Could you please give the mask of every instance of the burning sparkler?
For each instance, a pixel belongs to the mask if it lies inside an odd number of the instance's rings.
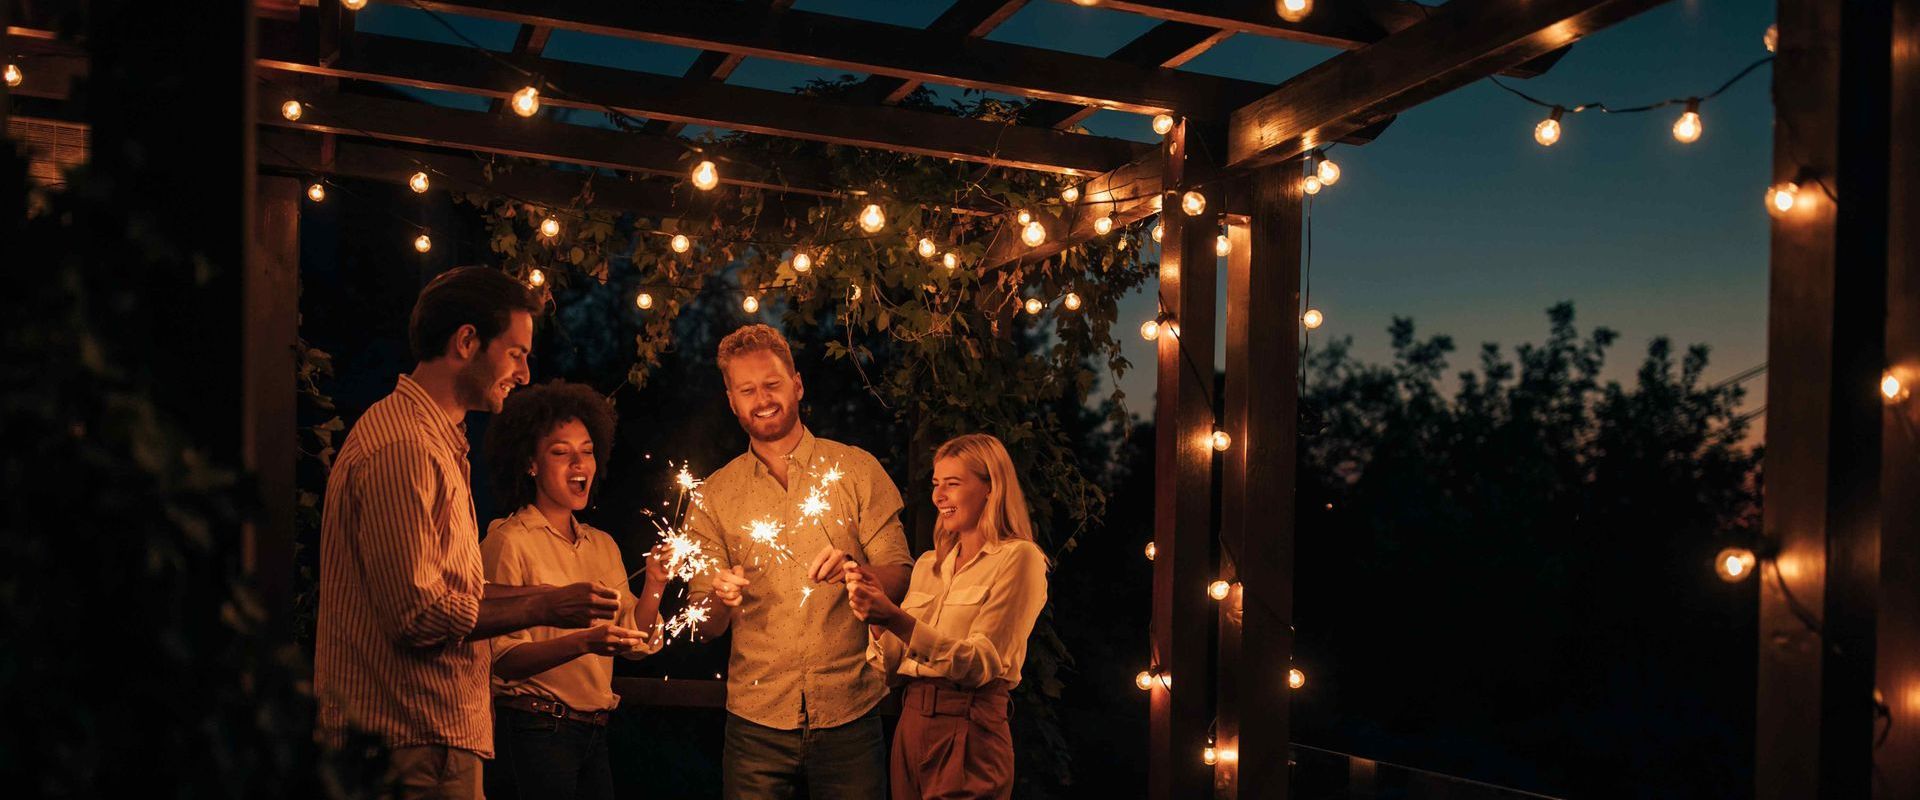
[[[774,520],[763,519],[754,521],[741,527],[747,531],[751,542],[765,548],[778,559],[786,561],[794,561],[793,552],[780,540],[785,531],[785,526]]]
[[[705,603],[695,605],[689,605],[683,608],[664,624],[663,628],[666,638],[670,639],[686,633],[690,640],[692,631],[709,618],[709,609]]]

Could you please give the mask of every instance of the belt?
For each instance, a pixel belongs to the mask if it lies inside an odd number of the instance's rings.
[[[602,727],[608,724],[611,712],[606,710],[588,712],[574,709],[563,703],[543,699],[527,695],[506,695],[496,697],[494,701],[497,707],[581,722]]]
[[[976,700],[997,698],[1005,702],[1009,693],[1009,684],[1004,681],[996,681],[977,688],[963,688],[949,681],[934,679],[916,679],[908,684],[902,696],[902,713],[916,713],[926,716],[956,716],[965,715]]]

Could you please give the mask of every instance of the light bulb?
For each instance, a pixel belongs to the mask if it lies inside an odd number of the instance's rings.
[[[546,282],[546,276],[542,270],[535,268],[529,272],[527,280],[529,284],[534,287],[538,287],[543,286]]]
[[[862,211],[858,219],[858,223],[862,230],[868,233],[876,233],[883,229],[886,222],[884,212],[878,204],[868,204]]]
[[[1061,197],[1064,202],[1069,204],[1077,202],[1081,195],[1079,187],[1075,186],[1069,186],[1062,190]]]
[[[670,249],[676,253],[687,253],[691,246],[691,242],[690,238],[683,234],[675,234],[670,240]]]
[[[1309,308],[1302,315],[1302,324],[1308,329],[1318,329],[1324,322],[1324,316],[1322,312],[1317,309]]]
[[[713,162],[703,160],[696,165],[691,174],[691,180],[696,189],[703,191],[711,190],[718,184],[719,180],[717,169]]]
[[[938,250],[937,246],[931,239],[922,237],[919,241],[917,247],[918,254],[923,258],[931,259],[937,254]]]
[[[1076,4],[1085,7],[1091,7],[1099,4],[1103,0],[1072,0]]]
[[[1024,226],[1032,221],[1031,213],[1025,209],[1021,209],[1017,215],[1017,223]]]
[[[1162,241],[1163,237],[1163,227],[1161,223],[1156,223],[1151,232],[1151,237],[1153,241],[1157,243]]]
[[[1045,305],[1039,298],[1030,298],[1025,301],[1024,306],[1025,311],[1030,315],[1039,315],[1043,310]]]
[[[1729,547],[1719,552],[1715,558],[1715,570],[1722,580],[1730,583],[1742,581],[1753,571],[1756,561],[1754,553],[1749,549],[1737,547]]]
[[[552,217],[548,217],[541,222],[540,231],[541,235],[547,238],[553,238],[558,236],[561,230],[561,226],[557,218]]]
[[[1231,589],[1231,585],[1228,581],[1222,580],[1216,580],[1209,584],[1207,591],[1209,596],[1214,600],[1224,600],[1230,593]]]
[[[1169,133],[1174,126],[1175,120],[1171,115],[1165,113],[1156,115],[1152,119],[1152,129],[1156,134],[1165,135]]]
[[[1142,670],[1135,676],[1135,684],[1138,689],[1142,691],[1146,691],[1150,690],[1153,682],[1153,674],[1147,670]]]
[[[1111,232],[1114,224],[1111,217],[1100,217],[1094,221],[1093,226],[1096,235],[1103,236]]]
[[[1202,757],[1203,763],[1210,766],[1215,765],[1218,759],[1217,753],[1215,747],[1211,746],[1203,747]]]
[[[1690,100],[1684,113],[1676,121],[1671,128],[1674,138],[1682,143],[1692,143],[1698,140],[1703,132],[1703,122],[1698,112],[1699,100]]]
[[[425,193],[429,188],[429,176],[423,171],[417,171],[410,176],[408,181],[408,185],[411,190],[416,193]]]
[[[326,193],[323,185],[319,182],[315,182],[308,187],[306,194],[312,202],[318,203],[324,201]]]
[[[1796,205],[1800,187],[1795,182],[1783,182],[1768,189],[1766,197],[1769,210],[1776,216],[1780,216],[1792,210]]]
[[[1308,195],[1317,195],[1322,189],[1324,185],[1320,178],[1316,175],[1309,175],[1303,181],[1302,188],[1304,193]]]
[[[1561,109],[1555,108],[1548,119],[1543,120],[1537,124],[1534,133],[1535,141],[1543,146],[1551,146],[1558,142],[1561,136],[1561,127],[1560,120],[1562,113]]]
[[[535,86],[526,86],[516,91],[511,97],[510,106],[517,115],[524,117],[532,117],[537,113],[540,107],[540,93]]]
[[[1155,542],[1150,541],[1145,545],[1144,552],[1145,556],[1150,562],[1156,559],[1157,551],[1157,547]]]
[[[1149,320],[1141,324],[1139,331],[1143,339],[1150,341],[1156,340],[1160,330],[1160,323],[1156,320]]]
[[[414,241],[413,245],[417,252],[422,253],[426,253],[431,249],[432,243],[429,235],[422,232]]]
[[[1077,293],[1069,292],[1062,298],[1062,303],[1064,308],[1069,311],[1078,311],[1081,307],[1083,301]]]
[[[356,11],[363,9],[367,4],[369,0],[342,0],[342,5],[349,10]]]
[[[760,302],[756,295],[747,295],[743,300],[741,304],[742,309],[745,313],[752,314],[757,313],[760,307]]]
[[[1221,257],[1225,257],[1229,255],[1231,251],[1231,243],[1228,235],[1221,234],[1216,237],[1216,242],[1215,251],[1217,256]]]
[[[640,292],[636,298],[636,307],[642,310],[650,309],[654,304],[654,298],[649,292]]]
[[[1777,24],[1770,24],[1763,35],[1763,43],[1766,49],[1769,53],[1773,53],[1777,52],[1778,42],[1778,28]]]
[[[1182,195],[1181,206],[1184,213],[1189,216],[1197,216],[1204,212],[1206,205],[1206,198],[1199,191],[1188,191]]]
[[[1291,668],[1288,673],[1288,684],[1290,688],[1297,689],[1301,688],[1306,683],[1306,677],[1302,671],[1296,668]]]
[[[956,269],[959,264],[958,256],[954,253],[950,251],[942,255],[942,262],[946,269],[951,270]]]
[[[1232,441],[1231,436],[1224,431],[1216,430],[1212,432],[1209,442],[1212,448],[1217,451],[1223,452],[1227,450],[1231,447]]]
[[[850,293],[850,301],[858,302],[862,296],[862,291],[861,287],[857,285],[852,285]]]
[[[1289,22],[1298,22],[1311,13],[1312,5],[1311,0],[1277,0],[1276,9],[1280,17]]]
[[[1322,159],[1318,164],[1316,170],[1316,175],[1324,186],[1329,186],[1336,184],[1341,176],[1341,169],[1334,161]]]
[[[290,121],[298,121],[303,115],[303,106],[299,101],[290,99],[284,102],[281,107],[281,112],[284,118]],[[8,86],[18,86],[21,78],[18,68],[14,65],[10,64],[6,66],[5,78]]]
[[[810,255],[804,252],[796,252],[792,259],[792,267],[796,273],[805,273],[811,270],[813,263]]]
[[[1022,241],[1030,247],[1036,247],[1046,241],[1046,228],[1038,220],[1027,222],[1022,232]]]
[[[1899,378],[1889,372],[1884,374],[1880,386],[1880,391],[1885,399],[1890,402],[1899,400],[1905,394],[1905,390]]]

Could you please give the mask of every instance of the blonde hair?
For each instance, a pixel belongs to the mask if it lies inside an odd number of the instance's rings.
[[[725,336],[718,345],[716,359],[724,381],[728,365],[734,358],[753,352],[771,352],[779,358],[791,373],[797,373],[790,345],[786,339],[776,328],[763,324],[751,324],[742,327]]]
[[[978,433],[959,436],[945,442],[935,451],[934,460],[955,459],[966,469],[989,484],[989,495],[977,526],[987,541],[996,543],[1011,539],[1034,541],[1034,536],[1028,507],[1010,456],[1001,441],[992,435]],[[936,523],[935,544],[941,558],[957,541],[958,532],[944,530],[942,523]]]

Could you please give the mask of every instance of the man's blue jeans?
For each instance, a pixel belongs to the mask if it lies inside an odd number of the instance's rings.
[[[495,758],[484,770],[485,793],[490,800],[531,800],[535,798],[561,800],[614,800],[607,746],[607,727],[515,709],[494,708]]]
[[[808,797],[838,800],[884,800],[887,788],[886,748],[882,724],[876,710],[854,721],[834,728],[783,730],[762,726],[731,714],[727,716],[722,763],[723,797],[729,800],[787,800],[804,788]]]

